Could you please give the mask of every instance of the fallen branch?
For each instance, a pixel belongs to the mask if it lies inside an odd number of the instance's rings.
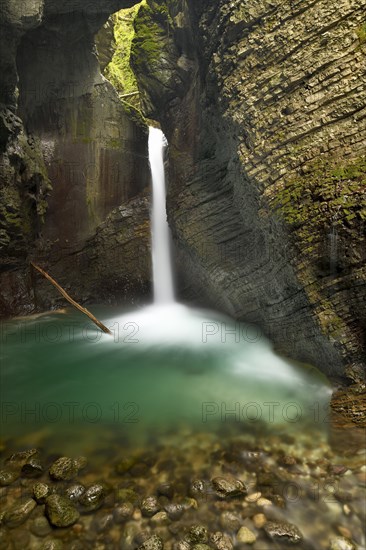
[[[119,94],[119,96],[120,98],[129,97],[136,95],[139,95],[140,92],[138,91],[134,91],[136,92],[132,92],[124,94]]]
[[[113,333],[91,313],[87,309],[83,307],[70,297],[67,293],[50,275],[37,265],[32,262],[30,262],[32,266],[42,274],[45,278],[51,282],[64,297],[67,301],[77,309],[84,314],[89,317],[89,319],[99,327],[103,332],[109,334]]]

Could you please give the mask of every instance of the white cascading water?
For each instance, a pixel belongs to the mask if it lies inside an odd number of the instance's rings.
[[[164,161],[163,157],[164,153],[165,139],[164,135],[160,129],[150,127],[148,144],[149,148],[149,160],[151,169],[153,194],[152,217],[152,252],[153,274],[154,302],[160,304],[169,303],[174,302],[174,291],[170,250],[170,237],[169,228],[166,217],[166,197],[165,180]]]

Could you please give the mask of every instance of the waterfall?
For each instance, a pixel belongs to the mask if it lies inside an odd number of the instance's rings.
[[[165,183],[164,162],[163,158],[165,141],[165,137],[161,130],[151,127],[149,129],[149,157],[152,179],[153,201],[151,220],[152,224],[152,252],[153,274],[154,303],[167,303],[174,302],[174,293],[171,258],[170,251],[170,237],[169,228],[166,217],[166,196]]]
[[[335,274],[336,272],[337,267],[338,247],[338,233],[336,228],[333,224],[329,236],[330,243],[329,262],[329,266],[330,274]]]

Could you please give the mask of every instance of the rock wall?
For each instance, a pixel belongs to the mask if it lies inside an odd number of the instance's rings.
[[[63,284],[70,287],[75,298],[83,301],[104,299],[108,289],[107,277],[114,281],[129,281],[129,290],[137,294],[146,292],[150,285],[149,230],[146,221],[147,207],[143,192],[150,180],[147,158],[147,126],[137,110],[120,101],[114,87],[102,76],[94,37],[113,11],[134,5],[134,0],[54,2],[50,0],[17,2],[3,1],[0,21],[3,58],[0,66],[3,82],[1,89],[0,144],[2,180],[0,186],[0,243],[2,259],[0,270],[0,310],[3,315],[48,308],[57,303],[57,295],[29,271],[29,260],[39,262]],[[141,195],[136,204],[144,204],[143,213],[138,206],[135,220],[139,244],[134,255],[130,254],[132,223],[129,216],[121,218],[126,221],[126,228],[122,227],[118,216],[107,217],[115,208],[129,203]],[[111,234],[111,244],[99,247],[100,239],[114,219],[116,223],[115,234]],[[125,295],[126,289],[115,286],[109,298],[117,301]],[[91,265],[96,253],[106,272]],[[115,267],[110,248],[117,247]],[[125,251],[126,263],[117,260]],[[106,62],[104,49],[101,66]],[[134,271],[136,284],[131,284]]]
[[[319,367],[334,378],[357,382],[365,377],[365,225],[366,213],[365,190],[366,177],[365,152],[365,66],[366,36],[364,0],[306,0],[240,1],[148,0],[135,21],[136,36],[132,48],[132,63],[136,73],[146,115],[160,121],[170,145],[170,176],[168,208],[182,276],[181,287],[186,295],[195,295],[198,301],[218,307],[236,318],[259,324],[281,352]]]

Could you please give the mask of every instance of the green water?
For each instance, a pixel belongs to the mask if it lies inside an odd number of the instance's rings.
[[[362,526],[364,490],[360,483],[363,455],[359,449],[346,459],[336,456],[327,441],[330,388],[324,377],[313,368],[302,369],[275,354],[271,345],[256,328],[236,323],[215,313],[191,309],[175,303],[163,306],[152,306],[132,311],[120,311],[109,308],[89,308],[112,330],[113,336],[103,334],[83,316],[73,311],[43,315],[37,318],[10,321],[2,324],[1,371],[1,413],[3,445],[7,455],[19,450],[37,447],[47,465],[60,455],[75,457],[80,454],[87,456],[88,470],[78,476],[84,485],[102,479],[118,492],[121,483],[136,483],[153,495],[157,485],[170,479],[212,478],[234,470],[234,474],[253,486],[253,491],[263,490],[255,476],[270,471],[275,491],[286,502],[285,507],[265,504],[260,509],[269,517],[295,523],[311,545],[305,548],[329,548],[329,537],[337,534],[337,524],[349,528],[355,540],[363,541]],[[135,473],[116,477],[115,464],[131,456],[154,458],[148,475]],[[207,525],[214,531],[219,528],[219,511],[213,515],[209,499],[207,504],[199,502],[191,522]],[[346,516],[343,507],[333,495],[335,490],[349,494],[354,514]],[[336,463],[350,467],[348,474],[336,479],[326,469]],[[280,466],[279,456],[297,457],[295,470]],[[236,460],[249,463],[236,472]]]
[[[107,431],[127,441],[157,440],[164,434],[183,428],[192,431],[238,432],[278,428],[289,431],[305,427],[326,431],[326,413],[330,395],[329,387],[317,372],[302,371],[274,354],[270,345],[255,328],[236,324],[211,312],[190,309],[177,303],[166,306],[152,306],[135,311],[126,312],[103,308],[91,308],[113,332],[113,336],[104,335],[79,312],[55,313],[28,320],[16,320],[2,324],[1,413],[2,433],[5,437],[19,439],[35,431],[53,436],[59,446],[71,443],[82,452],[92,439],[97,447]]]

